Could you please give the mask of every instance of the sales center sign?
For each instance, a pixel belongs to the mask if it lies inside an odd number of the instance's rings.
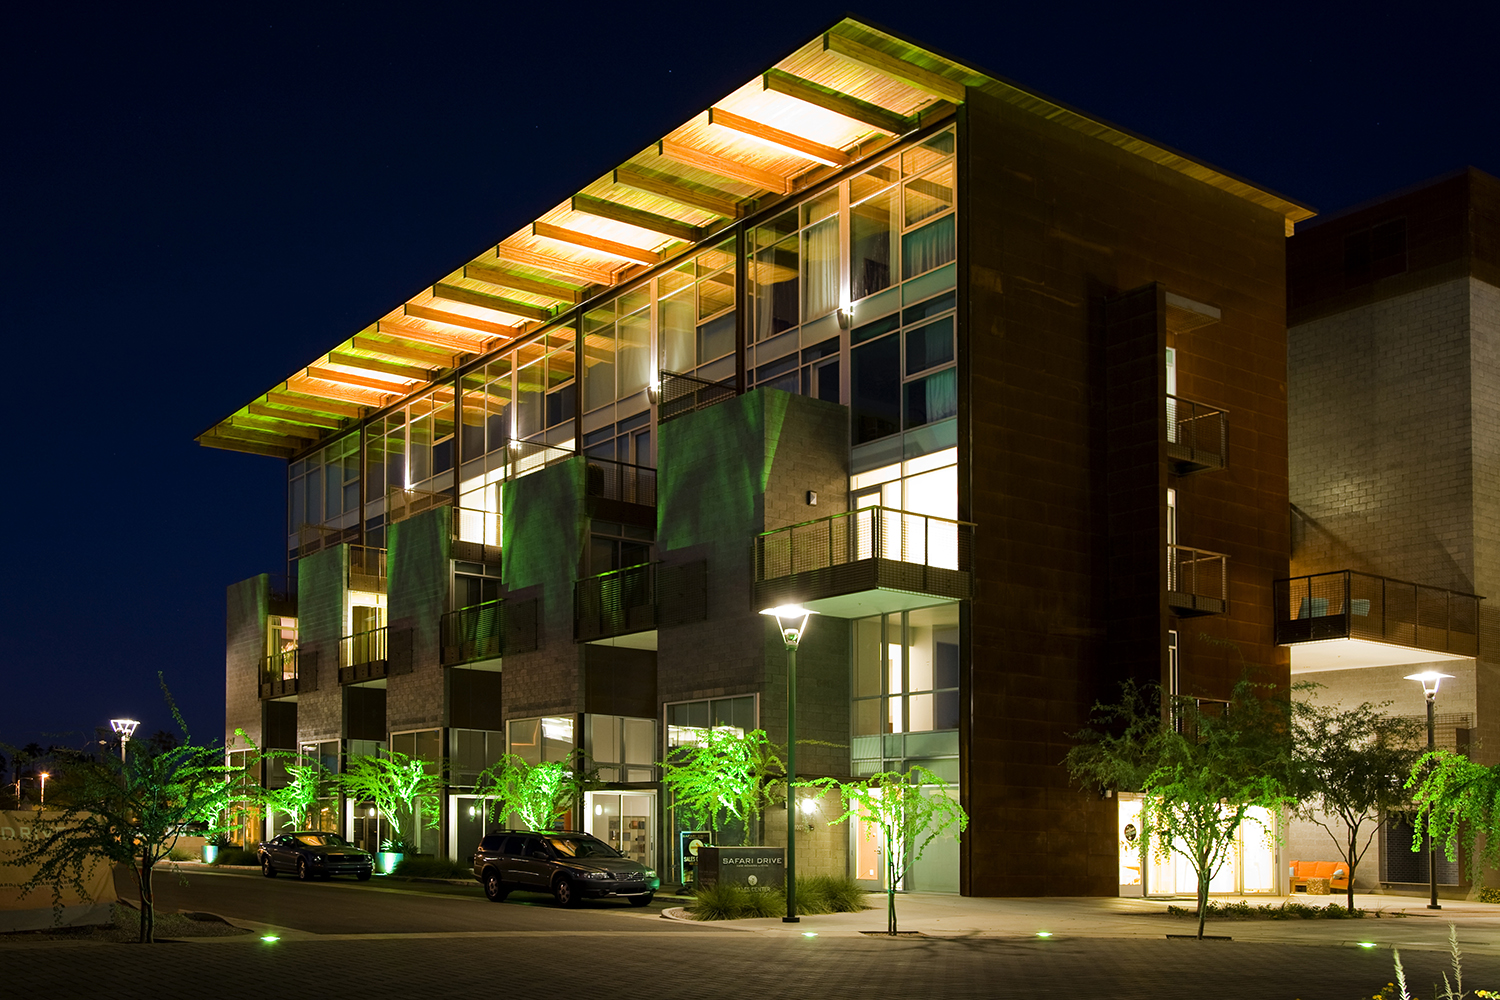
[[[702,884],[722,883],[742,886],[753,891],[769,891],[783,888],[785,881],[785,866],[784,849],[763,847],[704,847],[699,850],[699,879]]]

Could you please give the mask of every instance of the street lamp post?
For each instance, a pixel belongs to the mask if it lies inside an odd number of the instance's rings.
[[[50,776],[50,772],[39,772],[40,784],[40,807],[45,808],[45,790],[46,782]]]
[[[125,719],[111,719],[111,726],[114,732],[120,736],[120,746],[122,765],[126,760],[126,752],[128,743],[139,724],[137,720]]]
[[[795,809],[793,789],[796,777],[796,653],[810,616],[813,612],[796,605],[784,605],[764,610],[760,614],[776,617],[787,652],[788,666],[788,736],[786,809],[787,813],[787,844],[785,874],[786,913],[782,922],[791,923],[799,922],[795,907]]]
[[[1425,696],[1427,721],[1427,746],[1429,754],[1435,750],[1435,699],[1442,679],[1450,679],[1455,676],[1430,670],[1406,676],[1405,679],[1420,682]],[[1428,852],[1430,899],[1428,909],[1439,910],[1437,890],[1437,847],[1432,837],[1429,823],[1426,835]]]

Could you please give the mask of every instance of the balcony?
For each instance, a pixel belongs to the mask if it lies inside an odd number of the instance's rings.
[[[297,646],[262,659],[260,666],[259,695],[261,699],[278,698],[297,694],[299,690],[299,669],[305,666],[311,673],[315,668],[315,653],[300,651]]]
[[[340,656],[339,679],[341,684],[357,683],[385,678],[388,672],[388,627],[382,627],[342,637],[339,644]]]
[[[733,398],[738,394],[737,379],[714,382],[683,374],[662,370],[660,374],[660,394],[658,406],[658,422],[662,423]]]
[[[509,654],[535,650],[538,645],[537,600],[511,601],[501,599],[446,613],[441,620],[442,643],[440,655],[441,664],[452,665],[499,659]]]
[[[656,525],[657,469],[589,456],[585,460],[585,495],[590,516],[599,519],[633,524],[654,529]]]
[[[1185,617],[1224,613],[1227,609],[1227,555],[1173,544],[1167,546],[1167,604],[1176,616]]]
[[[625,568],[574,581],[574,641],[587,641],[657,630],[657,576],[660,563],[654,562]]]
[[[755,541],[755,582],[752,602],[757,609],[796,601],[816,612],[848,618],[923,607],[972,597],[972,549],[974,524],[882,507],[867,507],[761,534]]]
[[[1276,643],[1293,647],[1293,672],[1367,666],[1430,662],[1478,656],[1479,596],[1346,570],[1275,581],[1273,593]],[[1312,643],[1318,647],[1297,648]]]
[[[502,530],[503,520],[501,513],[454,506],[452,517],[452,535],[451,558],[467,562],[497,565],[501,563]]]
[[[1218,408],[1168,394],[1166,398],[1167,455],[1175,474],[1182,475],[1224,468],[1227,451],[1227,415]]]
[[[349,567],[348,586],[352,590],[370,593],[386,593],[386,549],[357,545],[349,545]]]

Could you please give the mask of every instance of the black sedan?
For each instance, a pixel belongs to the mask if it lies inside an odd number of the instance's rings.
[[[485,835],[473,857],[473,871],[490,901],[503,901],[512,889],[551,893],[561,906],[574,906],[583,898],[620,897],[639,907],[648,904],[661,883],[656,871],[628,858],[604,842],[582,832],[539,833],[528,831],[515,831]]]
[[[361,881],[370,880],[373,870],[373,860],[370,854],[351,845],[338,834],[324,831],[299,831],[281,835],[259,844],[258,853],[261,870],[266,877],[273,877],[281,871],[293,872],[302,880],[321,879],[336,875],[353,875]]]

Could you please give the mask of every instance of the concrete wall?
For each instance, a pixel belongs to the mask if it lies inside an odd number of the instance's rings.
[[[263,574],[229,586],[226,596],[225,746],[236,744],[235,729],[243,729],[249,739],[262,746],[262,713],[258,687],[260,663],[265,652],[269,594],[269,578]]]

